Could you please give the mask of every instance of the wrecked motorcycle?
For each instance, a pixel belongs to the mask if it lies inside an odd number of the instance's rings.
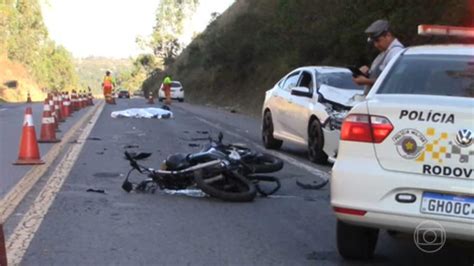
[[[138,191],[149,191],[154,192],[158,187],[162,189],[181,190],[195,185],[209,195],[228,201],[252,201],[257,191],[264,195],[268,195],[273,193],[281,187],[278,179],[268,176],[259,176],[254,174],[274,172],[280,170],[283,166],[283,162],[273,156],[257,153],[241,145],[222,145],[222,133],[217,141],[210,139],[210,143],[202,151],[185,155],[180,153],[169,156],[162,165],[161,169],[157,170],[139,165],[137,160],[147,158],[143,154],[135,155],[125,152],[125,156],[132,167],[121,187],[128,192],[134,189]],[[132,184],[129,180],[130,173],[135,170],[148,175],[147,179],[136,185]],[[262,181],[273,182],[277,185],[269,192],[263,191],[258,183]]]

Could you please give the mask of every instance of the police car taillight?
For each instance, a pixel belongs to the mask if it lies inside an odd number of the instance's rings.
[[[379,116],[373,116],[362,114],[349,114],[345,119],[342,125],[341,132],[341,140],[349,141],[364,142],[375,143],[379,143],[383,142],[388,135],[392,132],[393,126],[387,118]]]
[[[419,25],[418,28],[418,34],[421,35],[430,35],[449,36],[466,37],[470,37],[470,38],[474,37],[474,28],[470,27],[449,26],[437,25]]]

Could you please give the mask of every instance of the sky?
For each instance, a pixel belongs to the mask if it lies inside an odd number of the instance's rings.
[[[147,37],[151,35],[155,21],[155,12],[159,4],[159,0],[49,0],[42,7],[43,17],[51,38],[58,44],[65,46],[77,59],[89,56],[100,56],[118,58],[124,58],[133,57],[142,52],[135,41],[138,36]],[[183,39],[188,42],[193,33],[203,31],[210,21],[212,12],[223,13],[235,0],[200,0],[200,4],[192,20],[187,25]]]

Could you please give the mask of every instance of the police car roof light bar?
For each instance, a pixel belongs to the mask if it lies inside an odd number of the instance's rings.
[[[427,36],[428,35],[450,36],[467,37],[474,37],[474,28],[472,27],[447,26],[439,25],[429,25],[423,24],[418,26],[418,34]]]

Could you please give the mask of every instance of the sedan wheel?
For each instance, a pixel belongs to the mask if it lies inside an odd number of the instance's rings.
[[[313,162],[323,164],[327,163],[328,157],[324,151],[323,152],[324,140],[323,134],[319,120],[315,119],[311,121],[308,130],[308,152],[309,160]]]
[[[274,131],[272,118],[271,113],[270,111],[266,111],[264,115],[262,129],[262,140],[265,147],[269,149],[278,149],[282,146],[283,142],[283,141],[275,139],[273,136],[273,131]]]

